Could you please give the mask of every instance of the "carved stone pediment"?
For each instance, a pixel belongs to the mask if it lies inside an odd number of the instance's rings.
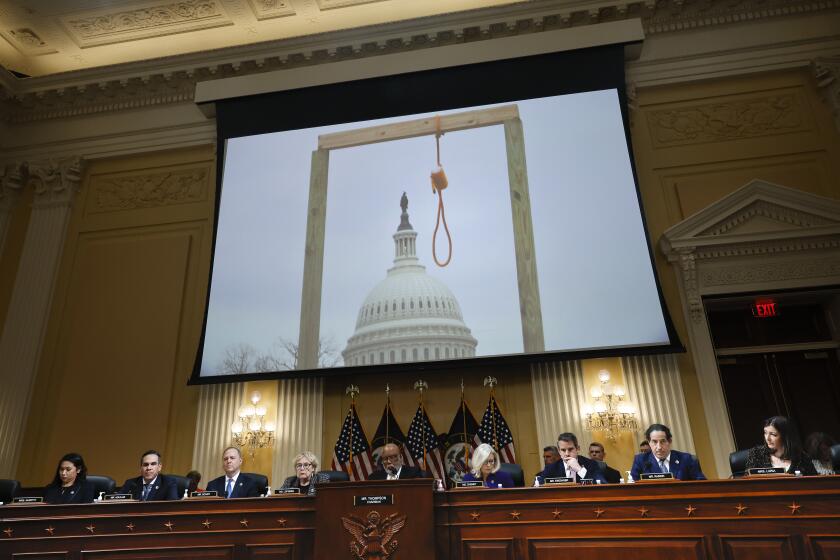
[[[770,243],[776,240],[787,240],[840,235],[840,201],[827,198],[760,180],[754,180],[737,190],[665,231],[660,241],[662,251],[673,261],[688,250],[760,243]]]

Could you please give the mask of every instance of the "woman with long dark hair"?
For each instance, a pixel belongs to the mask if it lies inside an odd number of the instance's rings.
[[[95,491],[93,484],[86,480],[87,469],[83,459],[78,453],[68,453],[59,460],[53,481],[45,489],[44,495],[46,503],[55,504],[82,503],[90,503],[94,501]]]
[[[746,468],[784,468],[786,473],[794,474],[798,471],[803,475],[809,476],[818,474],[809,456],[803,452],[797,431],[792,422],[783,416],[773,416],[764,421],[764,444],[750,448],[746,462]]]

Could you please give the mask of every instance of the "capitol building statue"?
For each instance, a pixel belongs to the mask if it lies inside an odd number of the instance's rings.
[[[359,311],[354,332],[342,353],[345,366],[352,366],[474,357],[477,342],[464,322],[459,304],[450,289],[439,280],[428,275],[416,255],[416,233],[409,221],[407,196],[403,193],[400,204],[402,210],[400,224],[393,236],[395,247],[394,261],[386,276],[366,297]]]

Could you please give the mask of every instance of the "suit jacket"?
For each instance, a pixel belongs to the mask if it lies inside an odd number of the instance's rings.
[[[612,468],[608,465],[604,463],[604,468],[602,471],[607,482],[611,484],[617,484],[620,482],[621,476],[620,472],[617,470]]]
[[[603,484],[608,483],[597,462],[586,457],[578,456],[577,460],[580,465],[586,469],[585,479],[591,479],[595,484],[599,481]],[[566,477],[565,462],[561,459],[547,466],[543,471],[543,476],[540,480],[541,484],[546,477]]]
[[[254,497],[258,497],[261,491],[255,480],[248,476],[240,473],[237,479],[231,494],[230,498]],[[219,497],[226,497],[225,487],[227,477],[223,475],[209,482],[207,486],[207,491],[216,491]]]
[[[674,474],[674,479],[685,480],[707,480],[701,469],[699,461],[692,455],[688,453],[678,451],[671,449],[670,456],[669,471]],[[635,481],[640,480],[641,473],[660,473],[661,471],[658,460],[654,457],[652,451],[635,455],[633,465],[631,471],[631,475]]]
[[[51,504],[90,503],[97,497],[93,483],[89,481],[79,482],[78,479],[75,485],[65,488],[59,485],[50,485],[45,488],[44,497],[44,501]]]
[[[146,500],[147,501],[153,501],[176,500],[180,498],[177,492],[177,484],[174,479],[159,474]],[[135,500],[141,500],[143,488],[143,476],[127,480],[119,491],[121,493],[130,493]]]
[[[488,488],[497,488],[501,485],[502,488],[514,488],[514,482],[510,474],[504,471],[500,470],[490,474],[484,482],[484,486]],[[463,480],[466,481],[482,480],[479,478],[474,476],[471,471],[464,475]]]
[[[316,491],[316,485],[330,482],[329,476],[326,474],[317,472],[310,478],[310,482],[306,490],[305,495],[315,495]],[[298,477],[293,475],[285,479],[281,486],[281,489],[292,488],[301,488]]]
[[[426,478],[426,474],[417,467],[407,465],[403,465],[399,473],[398,479]],[[387,480],[387,472],[383,469],[379,469],[372,472],[368,479],[369,480]]]

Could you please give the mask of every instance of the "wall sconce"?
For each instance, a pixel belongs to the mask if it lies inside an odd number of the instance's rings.
[[[271,422],[265,422],[266,408],[258,404],[261,399],[260,391],[254,391],[250,397],[250,403],[241,407],[238,413],[238,419],[231,424],[232,441],[239,447],[248,449],[249,455],[253,461],[257,449],[272,447],[275,433],[275,424]]]
[[[599,375],[600,386],[593,387],[590,392],[593,402],[585,404],[582,410],[586,424],[584,428],[588,431],[598,431],[605,432],[608,440],[615,441],[618,435],[623,432],[634,432],[638,429],[635,416],[636,408],[626,397],[625,389],[621,386],[611,386],[610,381],[610,373],[606,370],[600,370]]]

